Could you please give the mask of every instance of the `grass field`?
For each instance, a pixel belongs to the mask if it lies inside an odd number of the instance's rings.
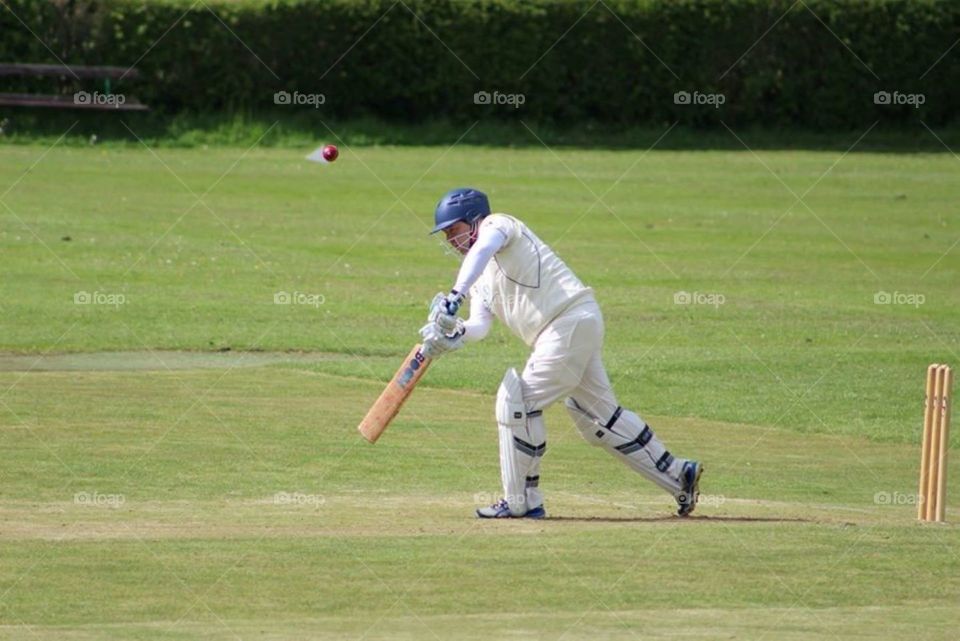
[[[449,638],[954,639],[960,620],[960,529],[954,524],[918,524],[915,505],[924,370],[930,362],[960,363],[960,162],[953,154],[757,150],[745,136],[741,150],[592,150],[463,146],[343,147],[341,161],[323,168],[302,162],[307,149],[8,146],[0,149],[0,353],[0,639]],[[560,408],[547,411],[550,449],[542,471],[550,519],[540,522],[481,523],[472,509],[497,497],[499,480],[492,404],[503,371],[524,361],[525,347],[498,327],[485,342],[437,361],[404,411],[376,447],[362,442],[354,427],[416,338],[432,294],[449,287],[457,265],[427,233],[438,195],[463,183],[488,190],[495,208],[523,217],[596,291],[607,321],[606,362],[622,403],[641,412],[675,452],[704,461],[703,502],[693,519],[674,519],[672,501],[604,453],[584,444]],[[960,471],[949,479],[950,521],[960,515]],[[279,292],[296,293],[301,304],[274,304]]]

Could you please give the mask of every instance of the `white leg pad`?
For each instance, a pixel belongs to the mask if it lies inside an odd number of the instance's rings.
[[[546,450],[545,443],[545,427],[541,411],[527,413],[527,433],[530,443],[538,442],[540,446],[538,453],[532,460],[526,472],[525,485],[526,506],[528,510],[535,509],[543,504],[543,498],[539,488],[540,463]]]
[[[519,516],[543,503],[538,490],[539,473],[539,460],[546,451],[545,429],[540,411],[527,413],[522,393],[521,380],[515,369],[509,369],[506,374],[498,391],[496,409],[499,435],[501,474],[505,498],[512,514]],[[535,483],[528,493],[528,479]],[[528,504],[528,495],[538,502]]]
[[[602,447],[636,471],[675,496],[679,494],[681,486],[679,478],[684,460],[673,457],[647,424],[636,413],[619,407],[607,421],[601,421],[581,407],[571,396],[565,402],[566,408],[583,438],[590,444]]]

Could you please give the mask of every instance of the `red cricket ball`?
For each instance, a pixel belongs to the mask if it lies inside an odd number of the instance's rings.
[[[323,158],[328,162],[334,162],[338,158],[339,154],[338,148],[334,145],[330,144],[323,147],[322,154]]]

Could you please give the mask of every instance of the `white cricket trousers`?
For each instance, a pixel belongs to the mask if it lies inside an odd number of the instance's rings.
[[[556,401],[570,396],[583,408],[602,420],[607,420],[617,409],[618,403],[604,367],[601,356],[604,334],[604,322],[599,306],[592,297],[568,309],[546,326],[537,338],[521,376],[523,393],[528,412],[544,409]]]
[[[681,493],[681,476],[685,460],[673,456],[645,422],[635,413],[619,406],[603,364],[601,355],[604,333],[603,318],[596,301],[591,298],[570,308],[546,326],[537,339],[521,376],[521,385],[529,421],[539,421],[542,443],[537,443],[545,453],[545,432],[539,412],[561,398],[566,398],[566,408],[584,439],[592,445],[601,446],[628,466],[676,497]],[[543,500],[539,488],[540,453],[535,459],[527,473],[526,506],[539,506]]]

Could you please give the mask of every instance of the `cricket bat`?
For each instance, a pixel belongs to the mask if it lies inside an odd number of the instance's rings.
[[[365,439],[371,443],[375,443],[396,415],[431,363],[431,359],[421,352],[422,345],[417,344],[412,349],[390,382],[371,407],[357,428]]]

